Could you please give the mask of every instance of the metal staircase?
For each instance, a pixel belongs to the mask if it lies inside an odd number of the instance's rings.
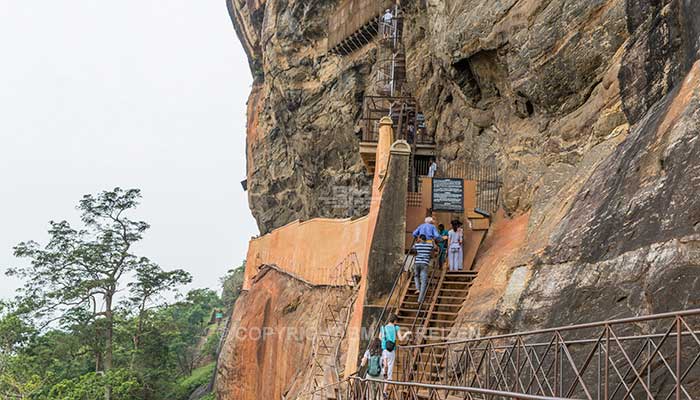
[[[454,325],[459,312],[477,275],[475,271],[465,271],[451,272],[433,262],[430,269],[427,292],[423,304],[418,303],[418,294],[412,278],[405,286],[401,302],[396,314],[399,318],[398,324],[402,329],[414,332],[410,345],[417,345],[444,342],[447,338]],[[408,354],[400,351],[399,360],[394,379],[407,380],[418,382],[429,381],[432,377],[423,375],[430,374],[438,375],[443,355],[434,352],[429,357],[422,357],[418,354]],[[409,370],[403,370],[401,358],[408,356],[423,363],[416,366]],[[422,376],[418,376],[414,371],[421,371]],[[422,350],[411,350],[415,353]]]
[[[354,303],[358,294],[355,290],[349,299],[343,301],[337,292],[328,296],[331,300],[323,304],[322,310],[326,312],[321,319],[316,337],[315,349],[311,365],[312,377],[310,391],[314,392],[306,398],[313,400],[320,400],[339,399],[339,394],[334,387],[323,388],[330,382],[337,382],[343,378],[344,372],[339,361],[340,346],[345,336]]]
[[[573,399],[602,400],[634,399],[663,400],[677,399],[690,400],[698,398],[698,377],[700,373],[700,308],[680,311],[599,321],[472,338],[415,346],[404,346],[401,350],[416,357],[403,360],[406,370],[412,370],[414,378],[422,375],[423,358],[427,357],[439,364],[440,374],[425,373],[426,379],[399,379],[379,382],[387,385],[388,400],[471,400],[506,399],[551,400]],[[368,390],[378,382],[354,376],[346,386],[348,400],[366,400]]]
[[[309,400],[329,400],[342,399],[342,393],[337,385],[329,385],[329,383],[338,382],[345,378],[344,366],[340,361],[340,355],[341,347],[346,335],[355,302],[358,296],[360,267],[356,253],[352,253],[336,266],[339,281],[345,281],[345,286],[329,286],[324,289],[325,293],[319,306],[320,317],[317,324],[312,345],[312,350],[307,367],[296,382],[306,382],[297,398]],[[286,392],[292,392],[294,386]]]
[[[415,166],[416,156],[429,157],[434,155],[435,145],[434,136],[425,133],[418,125],[418,117],[420,113],[417,101],[411,95],[407,87],[407,64],[406,53],[402,38],[404,20],[400,15],[399,8],[395,7],[393,15],[397,16],[389,24],[379,21],[378,59],[375,70],[375,82],[374,93],[364,97],[362,114],[360,153],[369,173],[373,173],[376,157],[376,143],[379,138],[379,121],[384,117],[388,116],[392,118],[395,135],[395,139],[408,141],[412,148],[409,164],[409,191],[416,191],[415,183],[417,175]],[[409,126],[413,126],[413,133],[409,135]]]

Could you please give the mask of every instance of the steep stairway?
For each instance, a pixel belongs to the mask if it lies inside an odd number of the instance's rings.
[[[323,386],[329,382],[333,382],[338,380],[338,376],[333,375],[342,375],[343,371],[339,370],[339,366],[337,360],[337,354],[339,342],[344,338],[346,329],[347,322],[351,313],[351,308],[354,303],[354,297],[343,303],[336,294],[334,301],[325,305],[326,311],[321,324],[320,332],[318,336],[318,345],[313,367],[314,373],[314,382],[317,387]]]
[[[402,329],[413,332],[411,344],[424,344],[444,342],[452,329],[462,306],[477,275],[476,271],[463,271],[451,272],[444,268],[440,268],[434,262],[430,269],[428,287],[425,300],[422,304],[418,304],[418,296],[413,279],[405,285],[401,301],[397,311],[398,324]],[[439,374],[444,355],[434,350],[429,354],[408,354],[404,352],[399,352],[394,376],[395,380],[428,381],[430,377]],[[403,371],[404,359],[409,356],[419,361],[419,365],[413,365],[410,371]]]
[[[341,348],[345,339],[352,314],[359,292],[359,261],[355,253],[351,253],[335,267],[338,282],[345,282],[343,286],[326,286],[322,302],[318,306],[318,312],[320,316],[312,344],[312,351],[307,366],[303,371],[301,377],[295,381],[305,384],[297,398],[308,400],[342,400],[340,389],[334,382],[340,382],[345,376],[344,365],[340,361]],[[287,393],[295,388],[294,383]]]

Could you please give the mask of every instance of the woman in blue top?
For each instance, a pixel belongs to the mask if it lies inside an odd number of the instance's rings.
[[[395,324],[398,320],[398,318],[395,314],[391,314],[387,321],[387,325],[383,326],[380,332],[380,337],[382,341],[382,354],[383,374],[384,379],[389,380],[393,379],[393,371],[396,355],[396,348],[398,344],[398,341],[405,341],[411,334],[411,332],[401,332],[399,326]],[[384,396],[387,397],[388,393],[387,390],[389,386],[385,384],[384,389]]]

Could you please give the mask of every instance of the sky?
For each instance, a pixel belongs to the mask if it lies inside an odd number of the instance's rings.
[[[108,1],[84,0],[0,0],[0,237],[0,298],[10,297],[21,282],[3,276],[7,266],[26,266],[26,261],[13,258],[12,247],[22,240],[47,241],[48,220],[80,221],[75,207],[83,195],[119,187],[142,189],[143,200],[133,216],[149,222],[152,226],[135,252],[148,257],[166,269],[182,268],[193,274],[192,288],[219,288],[219,278],[245,258],[249,237],[258,233],[240,183],[245,177],[245,105],[252,81],[244,52],[236,36],[223,0],[130,0]]]

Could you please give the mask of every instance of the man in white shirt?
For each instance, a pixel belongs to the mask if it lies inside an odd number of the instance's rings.
[[[383,35],[385,39],[390,35],[391,28],[393,19],[393,14],[392,14],[390,9],[387,9],[383,17]]]
[[[435,175],[438,168],[438,166],[435,160],[435,158],[431,158],[431,163],[429,167],[428,176],[429,178],[433,178]]]

